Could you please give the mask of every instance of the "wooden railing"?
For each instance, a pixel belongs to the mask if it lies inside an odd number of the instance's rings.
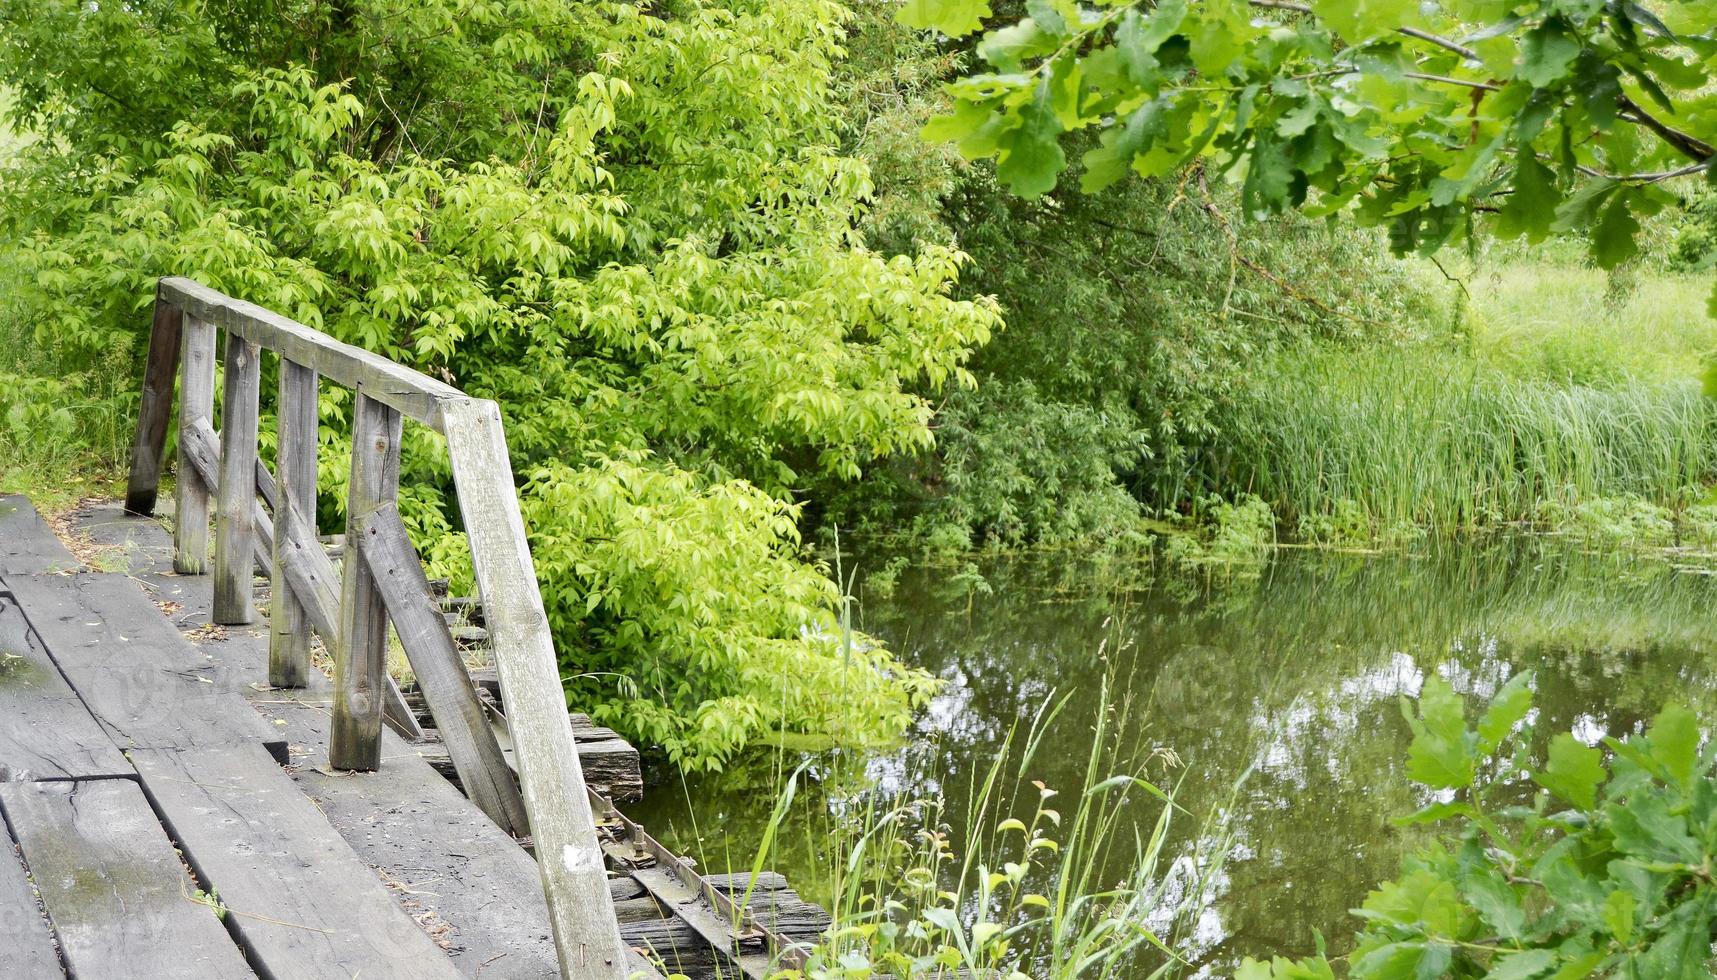
[[[310,675],[310,630],[320,634],[335,663],[331,766],[348,770],[375,770],[380,764],[381,725],[391,683],[385,671],[388,623],[396,630],[467,795],[505,830],[533,838],[564,977],[623,978],[625,966],[602,856],[564,699],[555,653],[526,539],[497,405],[287,318],[181,277],[159,281],[125,509],[146,516],[154,511],[178,375],[179,446],[174,532],[177,572],[205,573],[211,500],[214,519],[214,620],[229,625],[253,621],[252,567],[259,563],[272,578],[269,684],[301,688]],[[516,785],[396,510],[402,426],[405,417],[444,434],[492,646],[518,772]],[[355,391],[345,556],[337,573],[319,542],[315,525],[319,382],[324,379]],[[265,348],[279,355],[278,446],[273,472],[258,456],[260,357]],[[213,427],[217,340],[224,334],[224,383],[219,432]]]

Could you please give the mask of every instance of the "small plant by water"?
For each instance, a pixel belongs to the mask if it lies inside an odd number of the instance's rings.
[[[1429,804],[1399,822],[1448,827],[1447,837],[1405,859],[1399,878],[1379,885],[1356,912],[1363,924],[1342,974],[1355,980],[1457,977],[1520,980],[1598,976],[1690,980],[1711,976],[1711,938],[1717,925],[1717,787],[1712,746],[1701,747],[1700,728],[1692,712],[1675,704],[1665,708],[1645,732],[1592,745],[1567,732],[1558,734],[1540,752],[1529,720],[1533,706],[1532,675],[1521,672],[1501,688],[1473,724],[1462,698],[1441,678],[1428,679],[1416,708],[1407,712],[1414,736],[1408,759],[1408,772],[1433,794]],[[1336,960],[1321,954],[1300,960],[1244,961],[1236,980],[1334,980]]]
[[[1130,756],[1116,746],[1126,708],[1109,703],[1106,692],[1080,785],[1058,788],[1030,778],[1035,755],[1060,705],[1046,702],[1027,724],[1008,733],[987,771],[975,773],[962,824],[971,829],[963,840],[951,837],[941,798],[894,799],[868,810],[840,849],[845,857],[834,869],[835,922],[802,971],[784,971],[782,980],[857,980],[874,976],[923,977],[953,970],[1013,980],[1074,978],[1166,977],[1175,974],[1182,963],[1173,951],[1176,934],[1218,873],[1225,847],[1215,833],[1208,852],[1171,863],[1164,859],[1170,825],[1195,818],[1175,805],[1161,778],[1173,774],[1180,762],[1165,750]],[[1118,881],[1105,875],[1118,848],[1131,850],[1130,871]],[[1025,744],[1016,768],[1010,750],[1018,738]]]

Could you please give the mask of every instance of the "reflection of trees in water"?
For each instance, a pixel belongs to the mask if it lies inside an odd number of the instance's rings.
[[[1549,542],[1518,540],[1456,547],[1431,556],[1379,558],[1286,552],[1256,580],[1224,586],[1179,577],[1167,588],[1143,568],[1054,561],[998,563],[983,570],[994,593],[972,597],[933,568],[904,574],[893,602],[869,606],[866,625],[912,660],[946,678],[950,687],[920,722],[918,742],[935,732],[939,751],[911,765],[892,755],[822,767],[807,799],[819,820],[848,807],[869,780],[945,796],[951,819],[963,814],[970,774],[986,770],[1010,728],[1027,720],[1054,690],[1070,698],[1025,776],[1070,789],[1080,784],[1102,675],[1113,673],[1131,748],[1171,747],[1185,762],[1177,798],[1194,815],[1227,809],[1237,853],[1224,872],[1225,894],[1201,924],[1193,945],[1215,965],[1245,954],[1304,951],[1315,929],[1340,942],[1354,927],[1346,912],[1375,880],[1392,875],[1411,839],[1390,820],[1424,802],[1403,774],[1407,731],[1397,702],[1436,669],[1464,690],[1484,697],[1520,668],[1536,669],[1541,731],[1636,731],[1669,696],[1681,696],[1713,718],[1712,625],[1707,582],[1658,564],[1584,555]],[[741,772],[699,781],[692,808],[720,821],[722,833],[759,835],[774,794]],[[1186,820],[1177,845],[1186,850],[1198,829]],[[1126,855],[1116,855],[1116,877],[1123,875]]]

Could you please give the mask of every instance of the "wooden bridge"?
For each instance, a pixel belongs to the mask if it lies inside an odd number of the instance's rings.
[[[524,532],[497,406],[273,313],[181,278],[159,284],[126,504],[82,510],[66,534],[91,552],[75,556],[22,498],[0,498],[0,808],[15,851],[0,861],[0,935],[11,940],[4,976],[145,977],[660,977],[655,965],[684,945],[725,974],[758,977],[801,956],[787,933],[813,936],[827,920],[775,881],[743,882],[702,876],[587,788]],[[497,675],[498,703],[474,684],[395,507],[404,419],[445,435]],[[343,557],[336,569],[315,528],[318,389],[323,380],[352,389],[354,430]],[[456,787],[382,722],[410,730],[417,720],[384,669],[390,624],[405,652]],[[262,351],[278,356],[277,449],[272,468],[257,455]],[[152,517],[175,403],[179,461],[171,535]],[[311,664],[313,634],[333,659],[332,683]],[[224,337],[220,431],[214,429],[217,344]]]

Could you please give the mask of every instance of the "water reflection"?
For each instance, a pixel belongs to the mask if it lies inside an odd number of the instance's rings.
[[[948,683],[905,747],[880,753],[816,755],[778,853],[769,862],[817,901],[835,825],[867,804],[869,790],[942,796],[956,841],[974,773],[985,771],[1009,732],[1057,691],[1070,697],[1024,775],[1060,787],[1077,787],[1088,756],[1101,678],[1112,675],[1124,746],[1142,755],[1162,746],[1183,760],[1176,799],[1194,815],[1225,815],[1234,846],[1212,896],[1182,938],[1194,961],[1220,975],[1243,955],[1304,954],[1320,930],[1339,951],[1355,928],[1347,913],[1377,880],[1391,876],[1413,837],[1390,821],[1427,801],[1404,775],[1408,731],[1398,704],[1435,670],[1463,691],[1487,696],[1521,668],[1536,670],[1541,732],[1574,731],[1584,740],[1639,730],[1667,698],[1680,699],[1709,718],[1717,702],[1710,581],[1652,560],[1588,554],[1554,541],[1520,538],[1454,546],[1417,556],[1369,557],[1285,551],[1254,581],[1228,582],[1158,576],[1147,567],[1053,560],[993,562],[983,569],[991,593],[971,595],[930,567],[903,575],[893,598],[866,602],[864,626]],[[713,777],[664,777],[637,814],[660,835],[717,868],[748,868],[783,775],[804,757],[778,753]],[[1181,821],[1170,857],[1188,861],[1206,827]],[[1172,896],[1189,867],[1165,861],[1164,894]],[[1115,854],[1115,876],[1123,876],[1130,855]]]

